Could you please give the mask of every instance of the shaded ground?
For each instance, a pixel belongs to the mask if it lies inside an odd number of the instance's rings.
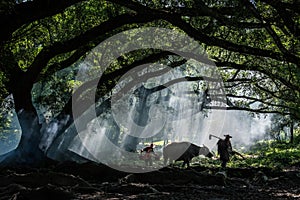
[[[62,199],[72,199],[76,200],[95,199],[184,199],[209,199],[213,200],[230,199],[300,199],[300,173],[298,167],[290,168],[289,170],[275,171],[266,168],[232,169],[228,169],[227,176],[223,173],[218,173],[218,169],[210,169],[199,166],[195,166],[189,169],[167,168],[148,173],[140,174],[130,174],[113,170],[107,167],[90,163],[83,164],[67,163],[53,165],[52,167],[40,169],[19,168],[2,168],[0,172],[0,200],[9,199],[19,200]]]

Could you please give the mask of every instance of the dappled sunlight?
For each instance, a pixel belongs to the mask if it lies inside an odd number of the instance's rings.
[[[22,132],[18,118],[14,108],[14,101],[12,95],[9,95],[4,101],[2,104],[2,108],[0,112],[1,117],[0,118],[0,155],[6,154],[7,153],[16,149],[19,143],[21,138]]]

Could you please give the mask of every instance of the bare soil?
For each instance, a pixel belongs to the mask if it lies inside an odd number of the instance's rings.
[[[66,200],[70,199],[75,200],[109,199],[113,200],[122,199],[187,199],[223,200],[228,199],[300,199],[300,176],[299,167],[295,166],[284,170],[274,170],[266,168],[228,168],[225,173],[216,168],[207,168],[199,166],[194,166],[188,169],[173,168],[169,167],[156,171],[138,174],[130,174],[114,170],[105,166],[92,163],[79,164],[73,163],[62,163],[43,168],[27,168],[23,167],[15,168],[2,168],[0,171],[0,200],[8,199],[15,200],[43,200],[52,199],[57,200],[61,199]]]

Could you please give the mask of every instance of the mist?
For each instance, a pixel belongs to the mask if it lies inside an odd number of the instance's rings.
[[[82,128],[77,127],[73,124],[67,129],[65,133],[57,137],[59,126],[65,124],[68,119],[55,120],[56,113],[51,114],[52,119],[47,119],[50,110],[40,105],[35,105],[38,113],[39,121],[42,125],[41,132],[42,136],[40,144],[40,149],[51,158],[59,160],[64,160],[70,158],[80,162],[83,158],[103,163],[119,160],[125,153],[132,157],[131,152],[136,153],[136,148],[140,143],[158,141],[164,140],[165,144],[178,141],[187,141],[199,145],[205,145],[212,150],[216,148],[217,138],[208,139],[210,134],[223,138],[225,134],[229,134],[233,137],[232,140],[233,147],[238,149],[248,147],[260,138],[264,137],[266,128],[270,127],[270,117],[265,117],[255,118],[247,112],[209,109],[209,110],[202,108],[207,105],[212,106],[218,104],[212,99],[208,99],[208,95],[212,94],[216,85],[211,85],[207,81],[199,88],[199,83],[192,81],[185,81],[170,85],[162,90],[151,92],[151,89],[161,85],[168,84],[169,81],[179,79],[186,76],[185,72],[179,68],[175,69],[170,69],[167,73],[154,77],[148,76],[147,73],[162,70],[161,65],[148,67],[141,66],[139,75],[144,81],[138,83],[134,82],[132,89],[123,94],[122,98],[112,98],[111,107],[104,108],[108,111],[92,119],[83,116],[75,121],[83,122]],[[115,88],[114,93],[118,93],[123,89],[123,85],[130,83],[133,80],[131,76],[136,72],[129,72],[129,73],[122,78]],[[193,69],[193,73],[198,76],[204,76],[211,73],[209,67],[203,66],[198,66]],[[1,149],[0,154],[10,151],[16,147],[19,142],[15,138],[13,145],[5,149]],[[14,115],[13,122],[14,127],[18,126],[16,115]],[[74,155],[70,156],[70,152],[78,154],[81,158]],[[101,106],[101,101],[96,104]],[[88,126],[85,125],[88,120],[89,122]],[[115,154],[116,149],[120,152]],[[117,138],[112,141],[113,137]],[[16,130],[20,131],[20,127]],[[108,154],[112,156],[107,157]]]
[[[264,139],[267,131],[271,125],[271,118],[269,115],[261,114],[256,114],[250,113],[246,111],[241,111],[228,110],[224,111],[216,111],[222,113],[226,116],[223,124],[218,124],[216,119],[212,119],[212,117],[208,115],[207,119],[204,119],[204,124],[206,124],[210,121],[213,121],[210,126],[221,126],[221,132],[217,133],[212,130],[210,133],[219,137],[224,138],[224,135],[228,134],[232,136],[231,143],[232,141],[233,148],[247,150],[250,146],[255,144],[259,140]],[[219,140],[213,137],[211,139],[213,143],[212,145],[210,141],[205,140],[210,144],[211,149],[216,149],[216,142]],[[201,130],[204,131],[206,130]]]

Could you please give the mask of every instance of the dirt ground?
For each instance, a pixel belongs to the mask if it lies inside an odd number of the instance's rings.
[[[199,166],[194,166],[188,169],[173,168],[169,167],[156,171],[138,174],[130,174],[114,170],[105,166],[91,163],[80,164],[70,163],[61,163],[45,168],[2,168],[0,171],[0,200],[8,199],[15,200],[40,200],[53,199],[57,200],[61,199],[65,200],[69,199],[78,200],[107,199],[115,200],[122,199],[186,199],[199,199],[214,200],[237,199],[300,199],[300,176],[299,167],[292,167],[288,169],[279,171],[265,168],[251,168],[227,169],[226,173],[219,172],[219,169],[210,169]]]

